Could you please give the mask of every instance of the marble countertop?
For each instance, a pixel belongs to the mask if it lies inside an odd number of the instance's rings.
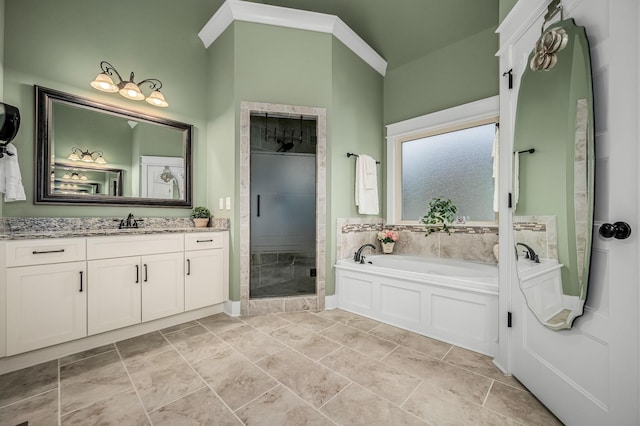
[[[187,233],[218,232],[230,230],[230,220],[226,218],[211,218],[209,226],[202,228],[196,228],[190,218],[183,217],[179,218],[153,217],[135,218],[139,223],[138,228],[119,229],[118,224],[124,219],[109,217],[75,217],[71,218],[57,217],[38,217],[34,218],[24,217],[8,218],[0,218],[0,240],[42,239],[84,237],[157,234],[162,233]]]
[[[44,239],[57,238],[89,237],[102,236],[142,235],[148,234],[171,233],[190,233],[213,232],[223,232],[227,229],[218,229],[209,227],[203,228],[188,227],[180,228],[142,228],[118,229],[76,230],[37,231],[25,232],[26,231],[10,232],[0,234],[0,240]]]

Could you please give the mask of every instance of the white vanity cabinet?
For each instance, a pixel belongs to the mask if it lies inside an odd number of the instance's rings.
[[[6,243],[6,310],[7,318],[6,342],[7,356],[84,337],[87,335],[87,290],[85,252],[85,238],[61,239],[10,241]]]
[[[185,310],[191,310],[223,302],[228,299],[228,249],[228,232],[210,232],[206,233],[185,234]]]
[[[155,235],[142,235],[92,238],[87,240],[87,263],[89,285],[88,300],[88,334],[91,335],[184,312],[184,285],[183,272],[184,234],[157,234]]]

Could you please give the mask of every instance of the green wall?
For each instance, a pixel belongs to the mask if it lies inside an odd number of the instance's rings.
[[[505,18],[511,10],[514,7],[518,0],[499,0],[499,22],[501,23]]]
[[[357,216],[353,199],[353,176],[355,163],[346,157],[347,151],[368,152],[380,159],[382,152],[382,77],[331,35],[299,30],[235,21],[209,49],[209,106],[211,113],[208,125],[208,159],[211,166],[209,201],[214,207],[214,214],[232,217],[231,248],[230,298],[235,301],[240,299],[239,212],[240,178],[239,161],[240,155],[239,114],[241,101],[265,102],[327,108],[327,264],[327,294],[334,294],[335,288],[332,265],[335,261],[335,222],[337,217]],[[232,196],[232,211],[217,211],[217,198]]]
[[[41,1],[37,0],[5,0],[4,65],[4,101],[20,108],[22,119],[21,129],[15,141],[19,155],[19,159],[27,201],[4,204],[2,212],[4,216],[125,216],[129,211],[138,216],[189,216],[189,209],[127,207],[54,206],[33,204],[34,169],[34,103],[33,84],[40,85],[152,115],[194,124],[194,204],[206,204],[206,158],[203,154],[206,150],[206,113],[207,53],[196,34],[221,4],[221,0],[189,0],[188,5],[170,0],[155,0],[152,7],[145,1],[114,0],[107,2],[76,0]],[[155,108],[143,102],[133,102],[114,94],[106,94],[92,89],[88,84],[99,72],[98,66],[101,60],[107,60],[115,66],[126,80],[130,71],[135,71],[137,81],[147,78],[158,78],[164,83],[163,92],[170,105],[165,109]]]
[[[410,63],[389,70],[384,80],[384,123],[389,124],[481,99],[497,95],[499,90],[498,75],[498,59],[494,56],[498,49],[498,37],[495,33],[495,28],[490,28],[462,41],[446,46]]]

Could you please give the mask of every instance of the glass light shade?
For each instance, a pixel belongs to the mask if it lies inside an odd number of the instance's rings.
[[[79,180],[80,178],[78,174],[79,173],[74,172],[73,174],[72,172],[71,179],[74,180]]]
[[[95,160],[95,163],[100,164],[105,164],[107,163],[105,159],[103,157],[101,153]]]
[[[86,175],[80,175],[80,180],[85,181],[89,180],[88,179]]]
[[[81,161],[86,162],[94,162],[94,160],[90,153],[86,152],[88,153],[83,153],[81,160]]]
[[[89,84],[96,89],[101,91],[113,93],[118,92],[118,87],[114,83],[110,76],[105,73],[101,73],[97,75],[97,78]]]
[[[123,88],[118,91],[124,97],[133,100],[143,100],[145,97],[140,90],[140,88],[134,83],[130,81]]]
[[[67,171],[66,170],[62,177],[64,179],[70,179],[71,177],[70,173]]]
[[[168,105],[162,93],[158,90],[154,90],[145,100],[150,104],[155,106],[162,107],[167,107]]]
[[[73,152],[69,155],[68,160],[76,161],[80,161],[80,159],[76,152]]]

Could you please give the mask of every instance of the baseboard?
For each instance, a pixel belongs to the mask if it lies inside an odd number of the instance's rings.
[[[329,295],[325,296],[325,309],[328,310],[332,310],[338,308],[338,300],[337,295]]]
[[[228,315],[234,317],[240,316],[241,302],[239,301],[225,301],[224,304],[224,312]]]

